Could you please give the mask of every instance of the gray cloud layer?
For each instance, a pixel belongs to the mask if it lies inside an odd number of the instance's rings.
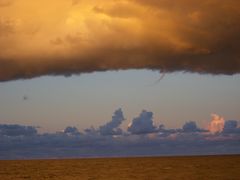
[[[0,135],[3,136],[8,136],[12,137],[17,136],[32,136],[37,134],[37,129],[35,127],[29,126],[13,125],[0,125]]]
[[[202,129],[198,128],[196,122],[192,121],[185,123],[181,129],[167,129],[162,125],[157,129],[153,124],[153,112],[142,111],[139,117],[133,119],[131,126],[133,129],[128,132],[124,132],[119,126],[124,118],[121,109],[117,109],[114,114],[111,121],[105,125],[101,126],[96,129],[92,127],[86,130],[82,133],[75,127],[66,127],[64,131],[48,134],[37,134],[37,127],[17,125],[0,125],[0,159],[52,158],[68,158],[85,157],[118,156],[122,156],[177,155],[188,155],[219,154],[240,154],[240,129],[238,126],[238,121],[234,120],[225,121],[223,132],[212,133]],[[108,131],[101,132],[100,128],[106,126]],[[111,131],[115,128],[120,128],[116,131]],[[117,121],[117,123],[113,125],[110,123]],[[121,133],[117,133],[115,132],[121,131]]]

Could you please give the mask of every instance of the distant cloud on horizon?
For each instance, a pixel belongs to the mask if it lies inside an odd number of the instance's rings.
[[[224,118],[216,114],[212,114],[212,116],[211,114],[212,118],[208,128],[209,131],[213,133],[222,132],[224,128],[225,121]]]
[[[144,156],[175,155],[193,155],[216,154],[240,154],[240,128],[237,120],[226,120],[221,131],[211,132],[205,129],[200,129],[194,121],[190,121],[185,123],[182,128],[176,129],[168,129],[161,125],[158,127],[154,126],[153,117],[153,113],[148,111],[143,110],[138,117],[134,118],[127,131],[122,130],[119,126],[124,119],[123,110],[119,109],[114,112],[111,121],[97,128],[92,127],[87,129],[81,133],[76,127],[68,126],[62,131],[54,133],[37,134],[37,127],[18,125],[0,125],[0,159],[20,159],[43,158],[95,157],[124,156]]]
[[[122,1],[106,0],[99,1],[95,0],[90,1],[66,0],[38,1],[16,0],[1,0],[0,5],[0,81],[32,78],[46,75],[62,75],[66,76],[88,72],[114,70],[137,69],[144,69],[159,70],[165,73],[179,71],[207,74],[226,74],[230,75],[240,73],[240,48],[239,44],[240,34],[240,25],[239,0],[204,0],[200,1],[184,0],[173,1],[159,0],[126,0]]]
[[[37,134],[37,128],[32,126],[26,126],[15,124],[14,125],[0,124],[0,136],[12,137],[17,136],[32,136]]]
[[[119,109],[115,111],[113,117],[112,115],[112,120],[104,125],[103,125],[99,127],[99,131],[101,135],[121,135],[122,133],[122,129],[118,128],[125,119],[123,115],[122,109]]]
[[[126,130],[132,134],[144,134],[153,133],[157,131],[157,128],[154,126],[153,121],[153,114],[152,112],[148,112],[144,110],[143,110],[139,116],[139,117],[134,118],[130,124],[128,125],[128,129]]]

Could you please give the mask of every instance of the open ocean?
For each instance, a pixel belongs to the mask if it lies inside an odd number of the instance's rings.
[[[240,180],[240,155],[227,155],[221,156],[217,156],[196,156],[174,157],[145,157],[123,158],[101,158],[79,159],[39,160],[4,160],[0,161],[0,180],[7,180],[30,179],[38,180],[45,179],[52,179],[57,180],[62,179],[91,180],[126,180],[130,179],[145,180],[156,180],[169,179],[180,180],[184,179],[189,180],[194,179],[205,180],[210,180],[214,179],[219,180]]]

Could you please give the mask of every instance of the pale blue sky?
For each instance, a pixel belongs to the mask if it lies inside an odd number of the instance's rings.
[[[226,119],[231,119],[240,120],[240,115],[239,111],[240,103],[240,75],[226,76],[220,76],[204,75],[185,73],[178,73],[166,74],[164,78],[158,83],[154,84],[161,76],[158,71],[140,70],[129,70],[127,71],[121,71],[99,72],[88,74],[83,74],[79,76],[65,77],[60,76],[54,77],[50,76],[37,78],[29,80],[22,80],[0,83],[0,124],[20,124],[37,126],[41,126],[40,132],[52,132],[64,129],[67,126],[75,126],[81,130],[85,129],[92,125],[96,127],[107,122],[111,119],[112,114],[117,108],[121,107],[127,120],[122,126],[126,128],[127,124],[144,109],[154,112],[154,120],[157,125],[164,124],[170,128],[181,127],[187,121],[192,120],[197,122],[199,126],[205,127],[210,120],[210,113],[216,113],[222,116]],[[25,95],[28,100],[23,100]]]

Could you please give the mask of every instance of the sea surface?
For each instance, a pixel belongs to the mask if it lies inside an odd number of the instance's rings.
[[[4,160],[0,161],[0,180],[7,180],[30,179],[39,180],[43,179],[66,180],[110,180],[166,180],[206,180],[240,180],[240,155],[226,155],[224,156],[197,156],[175,157],[146,157],[124,158],[101,158],[79,159],[31,160]]]

